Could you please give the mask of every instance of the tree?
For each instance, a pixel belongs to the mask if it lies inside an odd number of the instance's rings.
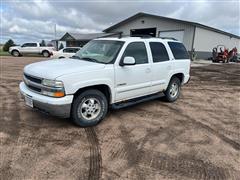
[[[3,49],[3,51],[9,51],[9,49],[10,47],[15,45],[14,41],[11,39],[10,39],[4,44]]]
[[[61,43],[59,47],[59,50],[63,49],[64,47],[62,43]]]
[[[46,44],[45,40],[42,40],[40,44],[40,46],[46,46]]]

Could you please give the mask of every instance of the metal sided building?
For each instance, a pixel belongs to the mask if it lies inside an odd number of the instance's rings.
[[[150,35],[154,37],[171,37],[183,42],[188,51],[190,52],[194,49],[197,54],[197,58],[207,59],[212,56],[212,49],[218,45],[223,45],[230,50],[235,47],[240,51],[240,37],[236,35],[214,28],[197,23],[194,22],[179,20],[150,14],[142,13],[138,13],[102,31],[108,33],[122,33],[122,35],[130,36],[139,35]]]
[[[107,37],[118,36],[119,33],[91,33],[87,34],[73,33],[66,32],[58,41],[59,41],[58,45],[59,44],[64,42],[65,46],[68,47],[73,47],[73,46],[77,47],[81,47],[85,45],[85,44],[93,39],[104,37]]]

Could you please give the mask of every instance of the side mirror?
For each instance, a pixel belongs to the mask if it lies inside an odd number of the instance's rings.
[[[131,65],[135,65],[136,63],[135,58],[133,57],[126,56],[126,58],[125,56],[123,60],[120,64],[120,66]]]

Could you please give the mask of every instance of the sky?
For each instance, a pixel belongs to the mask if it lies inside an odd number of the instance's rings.
[[[1,20],[0,18],[1,32],[0,43],[5,43],[8,39],[12,38],[17,45],[26,42],[40,42],[42,39],[47,40],[55,39],[54,27],[56,24],[57,38],[60,38],[65,32],[86,33],[93,33],[100,32],[108,27],[129,17],[139,12],[143,12],[163,16],[184,20],[192,21],[200,23],[226,31],[240,36],[240,0],[224,0],[220,1],[212,0],[194,0],[190,1],[176,0],[152,0],[147,1],[139,0],[124,0],[120,1],[106,0],[64,0],[0,0],[1,4],[0,6]]]

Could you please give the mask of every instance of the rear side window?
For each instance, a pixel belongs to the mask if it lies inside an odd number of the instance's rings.
[[[175,59],[189,59],[189,57],[188,53],[186,49],[182,43],[174,42],[168,42],[169,45]]]
[[[29,46],[27,47],[37,47],[37,44],[35,43],[29,43]]]
[[[150,44],[151,52],[153,57],[153,61],[154,63],[159,62],[168,61],[169,59],[169,57],[167,51],[165,47],[162,43],[156,42],[150,42]]]
[[[143,64],[148,63],[148,58],[146,48],[144,43],[142,42],[133,42],[129,44],[126,48],[124,53],[123,58],[127,56],[134,57],[136,62],[136,64]]]

